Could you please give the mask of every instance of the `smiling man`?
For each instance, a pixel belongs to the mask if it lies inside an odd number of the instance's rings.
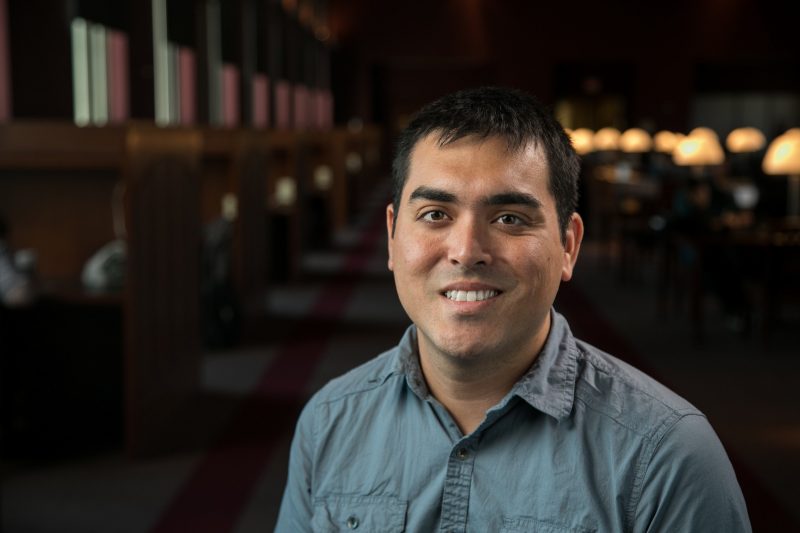
[[[563,129],[534,98],[511,89],[483,88],[451,94],[423,108],[401,135],[393,168],[394,198],[386,210],[390,265],[402,305],[413,323],[396,347],[330,383],[313,397],[300,417],[292,447],[288,480],[276,531],[332,531],[491,532],[496,531],[750,531],[746,507],[728,458],[704,416],[693,406],[637,370],[572,336],[566,320],[551,307],[561,282],[570,280],[583,237],[583,222],[575,211],[579,162]]]

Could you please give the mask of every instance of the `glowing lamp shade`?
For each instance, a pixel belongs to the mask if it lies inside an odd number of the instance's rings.
[[[671,154],[682,137],[677,134],[667,130],[663,130],[656,133],[653,139],[655,150],[659,152]]]
[[[718,165],[724,162],[724,153],[717,139],[703,134],[696,136],[690,134],[678,143],[673,153],[673,160],[677,165],[686,166],[695,166]]]
[[[762,164],[764,172],[768,174],[774,174],[787,175],[800,174],[800,130],[795,133],[790,131],[774,139],[768,148]]]
[[[590,130],[586,128],[579,128],[570,132],[569,133],[574,149],[579,155],[584,155],[594,150],[594,133]]]
[[[800,217],[800,129],[794,128],[772,140],[767,150],[762,165],[764,172],[770,174],[788,175],[787,208],[790,217]]]
[[[619,140],[620,149],[624,152],[629,153],[641,153],[650,151],[652,149],[653,143],[651,136],[644,130],[640,128],[631,128],[622,133]]]
[[[726,146],[731,153],[741,153],[754,152],[763,148],[766,144],[766,140],[762,132],[756,128],[748,127],[743,127],[732,130],[726,139]]]
[[[619,140],[621,135],[618,129],[610,127],[599,129],[595,134],[593,140],[595,149],[599,151],[610,151],[619,149]]]
[[[719,138],[715,131],[709,128],[705,127],[697,127],[689,132],[689,137],[700,137],[713,139],[717,141],[719,140]]]

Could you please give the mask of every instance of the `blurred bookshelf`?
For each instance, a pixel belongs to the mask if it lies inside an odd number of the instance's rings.
[[[333,101],[330,71],[332,44],[328,25],[326,0],[289,1],[267,0],[166,0],[106,2],[102,0],[1,0],[0,13],[0,121],[32,119],[69,120],[80,126],[100,126],[134,120],[152,121],[160,126],[208,126],[238,128],[305,130],[325,130],[333,127]]]

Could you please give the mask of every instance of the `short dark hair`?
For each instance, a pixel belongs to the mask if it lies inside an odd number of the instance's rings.
[[[549,173],[548,187],[555,200],[562,241],[571,216],[577,206],[580,162],[568,135],[554,117],[550,110],[529,94],[514,89],[495,87],[482,87],[459,91],[445,96],[425,106],[416,113],[409,124],[401,133],[397,143],[392,169],[393,203],[396,217],[399,209],[402,192],[408,176],[411,153],[418,142],[430,134],[438,134],[440,147],[468,136],[476,136],[481,139],[499,137],[506,141],[509,151],[517,152],[531,143],[544,149]]]

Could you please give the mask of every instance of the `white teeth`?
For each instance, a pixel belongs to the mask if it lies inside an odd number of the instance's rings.
[[[499,291],[491,290],[469,291],[457,290],[446,291],[445,295],[447,298],[455,301],[482,301],[497,296],[498,292]]]

